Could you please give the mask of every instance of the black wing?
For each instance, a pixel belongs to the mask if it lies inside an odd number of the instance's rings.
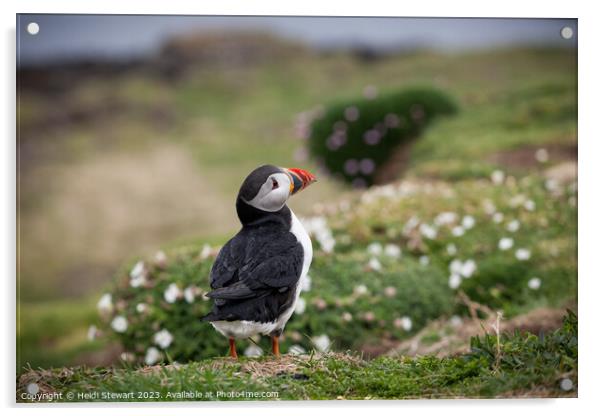
[[[231,320],[244,319],[271,321],[287,306],[291,304],[296,286],[300,277],[304,256],[302,247],[294,235],[287,231],[275,231],[267,229],[249,231],[244,229],[228,242],[219,253],[211,270],[210,283],[212,290],[206,296],[215,299],[213,311],[204,319],[208,320],[227,319]]]

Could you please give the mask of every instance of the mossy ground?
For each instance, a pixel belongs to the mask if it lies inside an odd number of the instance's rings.
[[[59,401],[132,401],[237,400],[358,400],[449,398],[539,397],[575,397],[577,393],[577,318],[569,311],[561,328],[544,337],[527,334],[487,335],[471,339],[471,353],[441,358],[429,356],[411,358],[405,357],[380,357],[369,361],[350,353],[325,353],[296,356],[249,358],[216,358],[182,365],[176,364],[137,368],[115,369],[69,368],[54,370],[29,371],[21,376],[18,382],[17,401],[29,401],[23,395],[33,382],[41,393],[63,393]]]

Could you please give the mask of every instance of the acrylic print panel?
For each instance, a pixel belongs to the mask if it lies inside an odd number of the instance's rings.
[[[376,399],[504,397],[577,397],[576,155],[577,145],[577,20],[565,19],[513,19],[43,15],[23,14],[17,16],[18,245],[17,402],[34,402]]]

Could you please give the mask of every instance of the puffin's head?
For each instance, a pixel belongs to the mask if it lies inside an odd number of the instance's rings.
[[[282,168],[270,165],[263,165],[250,173],[241,186],[238,197],[248,205],[265,212],[275,212],[280,210],[286,203],[289,197],[313,183],[317,180],[312,174],[304,170],[296,168]]]

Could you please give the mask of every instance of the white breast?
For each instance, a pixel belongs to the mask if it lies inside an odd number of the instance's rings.
[[[312,260],[313,254],[313,250],[310,237],[294,213],[291,210],[292,220],[292,224],[290,232],[294,234],[303,247],[304,254],[304,258],[301,276],[301,278],[304,278],[308,271]]]
[[[295,297],[293,302],[289,308],[276,320],[272,322],[264,323],[243,320],[241,321],[214,321],[212,324],[216,330],[226,337],[231,337],[239,339],[244,339],[259,334],[268,335],[276,330],[282,330],[294,312],[301,290],[303,280],[306,278],[313,256],[313,250],[310,237],[294,213],[291,210],[292,222],[290,232],[294,235],[302,246],[304,254],[302,269],[300,278],[295,289]]]

